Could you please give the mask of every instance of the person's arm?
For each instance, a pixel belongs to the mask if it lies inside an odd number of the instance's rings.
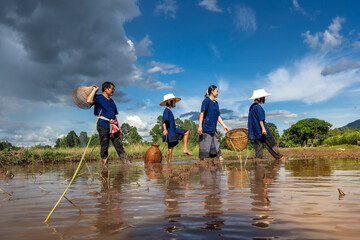
[[[267,134],[264,124],[264,121],[261,121],[259,122],[262,130],[262,135],[266,136]]]
[[[166,128],[166,122],[163,123],[163,127],[164,131],[163,129],[163,135],[166,136],[167,136],[168,132]]]
[[[94,103],[94,98],[96,93],[99,89],[99,87],[95,85],[91,86],[93,87],[92,91],[87,98],[87,103],[91,105],[95,104]]]
[[[219,114],[218,120],[219,122],[223,127],[225,131],[226,132],[230,131],[229,130],[225,123],[223,121],[220,115]]]
[[[203,123],[204,115],[205,111],[202,111],[200,114],[199,121],[198,134],[201,135],[202,135],[203,128],[201,127],[203,127]]]

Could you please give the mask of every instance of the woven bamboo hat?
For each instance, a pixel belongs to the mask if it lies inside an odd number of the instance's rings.
[[[87,101],[87,97],[89,96],[93,89],[93,86],[87,87],[88,86],[83,86],[78,88],[73,91],[72,96],[74,102],[79,108],[84,109],[88,109],[92,107],[92,105],[88,104]]]
[[[182,99],[178,97],[174,97],[176,96],[172,93],[164,95],[163,100],[160,104],[160,106],[166,106],[166,103],[171,100],[175,100],[175,103],[179,102]]]
[[[270,96],[271,94],[272,93],[268,93],[264,90],[266,89],[257,89],[259,90],[255,90],[254,89],[253,94],[249,100],[251,100],[263,97]]]

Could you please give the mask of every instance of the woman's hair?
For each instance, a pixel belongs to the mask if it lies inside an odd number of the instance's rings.
[[[104,90],[110,88],[111,88],[112,85],[115,89],[115,85],[111,82],[106,81],[106,83],[105,81],[102,85],[102,92],[106,91]]]
[[[174,105],[174,100],[171,100],[166,102],[166,107],[173,107]]]
[[[211,84],[208,88],[208,89],[205,95],[205,98],[209,97],[212,91],[213,91],[218,88],[216,87],[218,86],[212,85]]]
[[[265,97],[262,97],[260,98],[255,99],[260,103],[265,103]]]

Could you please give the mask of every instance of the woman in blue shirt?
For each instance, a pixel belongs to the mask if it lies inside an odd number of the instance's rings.
[[[199,155],[200,161],[207,157],[211,157],[212,158],[218,156],[220,161],[223,161],[222,152],[221,154],[219,139],[217,135],[217,121],[224,127],[225,132],[229,131],[228,127],[224,123],[220,115],[219,106],[218,102],[214,99],[218,97],[218,88],[214,85],[210,85],[205,95],[205,98],[202,103],[200,116],[199,119],[199,125],[198,129],[199,139]]]
[[[166,159],[169,164],[171,161],[173,149],[178,143],[178,142],[184,138],[184,148],[183,153],[192,156],[187,147],[187,144],[189,135],[189,131],[180,128],[176,128],[174,115],[170,109],[175,107],[176,103],[182,99],[175,97],[173,93],[164,95],[164,100],[160,104],[160,106],[166,106],[165,110],[164,108],[162,123],[163,121],[163,142],[168,142],[168,150]]]
[[[263,89],[259,89],[254,91],[252,97],[248,100],[254,100],[254,102],[251,106],[249,110],[248,121],[248,138],[254,140],[255,154],[255,158],[262,159],[263,157],[263,148],[266,147],[272,156],[277,159],[282,159],[280,160],[286,159],[279,151],[277,147],[274,139],[265,122],[265,113],[263,108],[259,105],[265,103],[265,97],[272,94],[268,93]]]

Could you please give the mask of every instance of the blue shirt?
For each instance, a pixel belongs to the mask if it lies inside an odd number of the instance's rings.
[[[118,113],[116,105],[112,99],[107,99],[103,94],[99,94],[94,96],[94,115],[98,116],[101,110],[101,116],[102,116],[108,119],[115,119]],[[97,124],[107,129],[109,129],[109,121],[103,120],[104,119],[99,119]]]
[[[220,115],[219,106],[217,101],[214,102],[209,98],[208,97],[203,100],[201,108],[201,112],[204,111],[204,117],[202,126],[203,128],[203,133],[206,133],[213,134],[218,131],[216,130],[218,119]]]
[[[257,139],[273,137],[267,126],[265,122],[265,113],[262,107],[257,103],[253,103],[250,108],[249,110],[248,121],[248,138],[251,139]],[[267,133],[266,137],[262,135],[262,129],[261,131],[260,121],[263,121]]]
[[[173,142],[177,141],[176,132],[176,128],[174,116],[171,110],[166,107],[164,110],[163,114],[163,118],[162,122],[166,124],[166,128],[168,133],[167,138],[168,138],[167,141],[169,142]],[[165,142],[166,136],[162,136],[163,140],[163,142]]]

